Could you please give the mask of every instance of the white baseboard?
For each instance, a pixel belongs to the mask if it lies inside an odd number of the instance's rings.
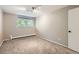
[[[47,40],[49,41],[57,44],[68,48],[68,46],[62,44],[55,41],[53,41]]]
[[[55,43],[64,47],[67,47],[68,49],[68,46],[62,44],[52,40],[48,40],[48,39],[44,37],[39,37],[42,39],[44,39],[50,42],[51,42]]]
[[[3,41],[1,41],[0,43],[0,47],[2,45]]]
[[[10,37],[11,39],[23,37],[32,36],[37,34],[30,34],[28,35],[17,36],[13,37],[12,34]]]
[[[4,41],[7,41],[12,39],[4,39]]]

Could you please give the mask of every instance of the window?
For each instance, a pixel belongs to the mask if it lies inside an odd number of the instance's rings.
[[[18,18],[16,22],[16,26],[19,27],[33,27],[34,25],[34,20],[29,18],[19,17]]]

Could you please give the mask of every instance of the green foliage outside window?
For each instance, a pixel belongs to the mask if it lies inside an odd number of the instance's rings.
[[[33,20],[25,19],[17,19],[16,24],[17,27],[33,27],[34,23],[33,24]]]

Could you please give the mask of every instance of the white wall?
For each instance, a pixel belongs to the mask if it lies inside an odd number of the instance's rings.
[[[3,38],[3,23],[2,14],[2,10],[0,8],[0,46],[2,44]]]
[[[67,15],[67,10],[68,9],[64,8],[62,9],[61,9],[57,11],[56,11],[53,13],[48,13],[50,14],[46,13],[45,13],[38,18],[37,19],[36,24],[37,30],[37,34],[40,34],[38,35],[52,42],[56,42],[56,43],[64,45],[62,46],[67,46],[68,44],[68,31],[67,33],[68,29],[68,21],[67,17],[68,13]]]
[[[16,22],[17,18],[16,15],[12,14],[4,13],[4,39],[7,39],[5,40],[10,39],[10,35],[14,36],[12,37],[22,36],[26,36],[31,34],[35,34],[35,27],[31,28],[20,28],[16,27]]]

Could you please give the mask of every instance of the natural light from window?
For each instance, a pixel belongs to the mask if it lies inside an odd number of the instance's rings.
[[[33,27],[34,25],[34,21],[30,19],[18,18],[16,22],[16,26],[19,27]]]

